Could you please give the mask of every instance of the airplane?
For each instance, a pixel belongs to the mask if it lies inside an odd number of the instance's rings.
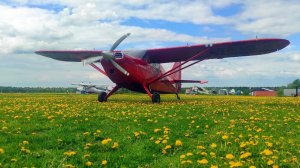
[[[182,83],[199,83],[199,81],[191,80],[181,80],[181,73],[182,70],[202,61],[210,59],[220,59],[234,57],[257,55],[271,53],[282,49],[289,45],[289,41],[285,39],[273,38],[252,39],[248,40],[224,42],[206,44],[186,45],[186,46],[162,48],[139,50],[116,50],[117,46],[131,34],[129,32],[118,39],[112,46],[109,51],[95,50],[83,50],[79,51],[73,50],[39,50],[34,53],[57,60],[62,61],[77,62],[81,62],[85,65],[88,64],[109,78],[117,85],[108,93],[102,91],[98,96],[98,102],[106,102],[108,98],[120,88],[124,88],[138,92],[147,93],[153,103],[161,103],[160,94],[176,94],[177,99],[180,100],[179,94]],[[166,72],[161,64],[164,63],[171,63],[174,63],[172,68]],[[100,63],[102,68],[96,65],[96,63]]]
[[[78,89],[76,90],[82,94],[88,94],[95,93],[100,94],[102,92],[109,92],[111,90],[109,86],[107,85],[97,85],[89,83],[85,83],[81,82],[82,83],[71,83],[72,85],[76,85],[80,87],[76,88]]]

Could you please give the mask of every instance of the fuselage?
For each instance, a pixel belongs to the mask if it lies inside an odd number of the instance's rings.
[[[112,65],[110,61],[103,59],[102,58],[101,63],[108,77],[115,83],[121,87],[134,91],[139,92],[145,93],[145,88],[144,90],[143,85],[155,79],[160,76],[165,72],[163,67],[159,64],[150,64],[144,60],[139,58],[129,56],[125,54],[120,58],[115,58],[115,62],[116,62],[125,69],[129,72],[129,75],[127,76],[121,72]],[[149,90],[161,93],[177,93],[176,87],[170,82],[165,82],[173,80],[169,77],[164,77],[163,82],[159,80],[149,85]]]

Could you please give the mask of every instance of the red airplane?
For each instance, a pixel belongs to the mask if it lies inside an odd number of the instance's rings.
[[[101,92],[98,96],[98,102],[105,102],[114,93],[120,88],[126,88],[133,91],[145,93],[151,98],[153,103],[160,103],[160,94],[169,93],[175,93],[178,100],[179,98],[178,94],[180,91],[182,83],[205,83],[208,81],[181,80],[181,70],[182,70],[201,61],[209,59],[219,59],[231,57],[235,57],[256,55],[265,54],[277,51],[284,48],[290,43],[288,40],[271,38],[265,39],[256,39],[241,41],[214,43],[203,45],[190,45],[177,47],[153,49],[121,51],[115,50],[122,41],[131,34],[127,33],[115,42],[109,51],[101,51],[97,50],[87,51],[52,51],[42,50],[34,52],[37,54],[61,61],[80,62],[91,65],[94,68],[111,79],[116,85],[108,94],[105,92]],[[171,70],[167,71],[164,70],[160,63],[169,63],[171,62],[175,62]],[[101,63],[103,69],[102,69],[94,63]]]

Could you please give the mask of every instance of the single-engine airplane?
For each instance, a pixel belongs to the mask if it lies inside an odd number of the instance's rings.
[[[82,94],[88,94],[95,93],[100,94],[102,92],[109,92],[111,90],[109,86],[107,85],[97,85],[89,83],[85,83],[81,82],[82,83],[71,83],[72,85],[76,85],[80,87],[77,87],[77,91],[81,93]]]
[[[138,50],[131,50],[125,51],[115,50],[122,41],[130,35],[130,32],[121,37],[114,43],[109,51],[94,50],[74,51],[41,50],[34,53],[54,59],[62,61],[81,62],[85,65],[88,64],[111,79],[116,85],[109,93],[101,92],[98,96],[98,102],[105,102],[114,93],[120,88],[126,88],[133,91],[147,93],[152,100],[153,103],[160,103],[160,94],[167,93],[174,93],[179,100],[178,94],[180,91],[182,83],[203,83],[203,81],[187,80],[181,80],[181,70],[207,59],[219,59],[231,57],[235,57],[257,55],[271,53],[284,48],[291,43],[287,40],[274,38],[255,39],[240,41],[223,42],[200,45],[191,45],[176,47],[154,49]],[[175,62],[171,70],[165,71],[161,65],[161,63],[170,63]],[[101,63],[103,69],[96,65],[96,63]]]

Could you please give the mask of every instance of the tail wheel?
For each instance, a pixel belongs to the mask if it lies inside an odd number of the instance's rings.
[[[108,100],[106,99],[107,93],[105,92],[100,92],[98,96],[98,101],[101,102],[105,102]]]
[[[155,91],[152,95],[152,103],[160,103],[160,94],[156,92]]]

